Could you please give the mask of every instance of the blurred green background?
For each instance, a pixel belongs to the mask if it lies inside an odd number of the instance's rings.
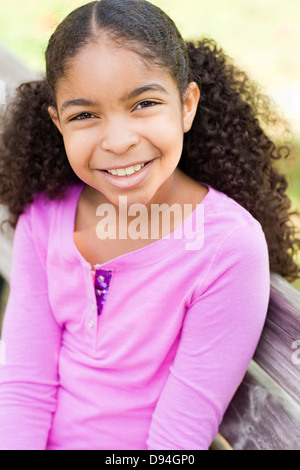
[[[300,0],[152,0],[154,4],[158,5],[172,17],[186,39],[196,39],[205,36],[215,39],[228,55],[255,80],[260,83],[263,91],[271,96],[277,109],[288,121],[294,137],[294,147],[290,160],[281,164],[281,168],[288,176],[290,197],[294,209],[300,209],[300,49]],[[0,0],[0,42],[31,68],[40,72],[44,72],[44,51],[49,37],[59,22],[73,9],[88,2],[80,0],[43,0],[39,2],[35,0]]]

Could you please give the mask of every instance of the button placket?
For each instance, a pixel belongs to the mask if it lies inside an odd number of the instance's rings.
[[[88,289],[89,305],[88,310],[87,308],[86,329],[86,334],[87,332],[89,338],[94,340],[96,334],[96,330],[95,326],[97,323],[97,311],[96,313],[97,308],[94,289],[94,284],[93,279],[91,283],[91,272],[89,268],[86,273],[86,280]]]

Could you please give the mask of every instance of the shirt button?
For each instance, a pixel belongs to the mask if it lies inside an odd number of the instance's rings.
[[[94,304],[92,304],[92,311],[95,311],[96,309],[96,305]]]
[[[92,320],[90,320],[88,324],[89,328],[93,328],[94,325],[94,321]]]

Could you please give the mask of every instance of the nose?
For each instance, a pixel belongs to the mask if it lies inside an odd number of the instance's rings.
[[[133,124],[128,122],[128,120],[119,118],[114,118],[116,119],[111,119],[102,126],[101,133],[101,147],[104,151],[120,155],[124,154],[130,149],[137,145],[139,141],[139,137],[138,134],[134,128]]]

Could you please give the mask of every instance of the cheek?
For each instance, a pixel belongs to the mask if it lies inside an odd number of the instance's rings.
[[[183,146],[184,134],[181,121],[174,121],[171,119],[165,120],[163,124],[157,128],[155,135],[155,140],[162,153],[170,158],[176,159],[180,158],[182,151]]]
[[[72,167],[77,167],[81,165],[84,165],[87,159],[91,153],[91,139],[86,134],[82,132],[78,132],[70,135],[66,134],[64,137],[64,144],[67,156],[70,163]]]
[[[183,139],[182,139],[178,137],[173,139],[172,139],[166,143],[164,150],[165,160],[165,165],[171,168],[175,168],[178,164],[182,154],[183,144]]]

